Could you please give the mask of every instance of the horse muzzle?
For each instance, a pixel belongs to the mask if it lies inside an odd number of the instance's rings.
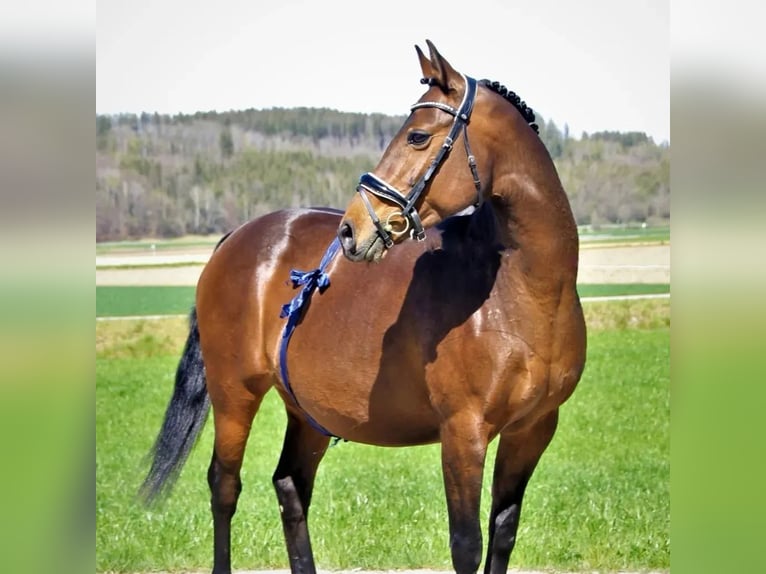
[[[345,257],[351,261],[356,262],[378,262],[384,257],[388,248],[382,237],[376,232],[372,233],[362,241],[358,242],[353,222],[349,220],[344,220],[338,228],[338,238]]]

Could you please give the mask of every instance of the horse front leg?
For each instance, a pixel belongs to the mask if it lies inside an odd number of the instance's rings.
[[[488,551],[484,570],[485,574],[506,574],[511,553],[515,545],[520,516],[522,500],[527,484],[542,454],[552,439],[557,425],[558,411],[556,410],[543,417],[531,427],[520,432],[501,434],[495,462],[492,490],[492,505],[490,513]]]
[[[441,426],[441,445],[442,467],[449,518],[450,546],[453,566],[457,574],[475,574],[481,561],[482,549],[482,539],[479,516],[483,471],[488,441],[480,417],[467,415],[452,417]]]
[[[282,451],[278,465],[273,476],[273,483],[277,495],[291,570],[293,574],[312,574],[316,572],[307,521],[316,472],[329,444],[329,437],[321,434],[307,423],[303,417],[288,409],[288,422]]]

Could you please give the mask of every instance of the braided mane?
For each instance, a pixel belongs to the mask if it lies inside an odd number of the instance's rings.
[[[535,115],[532,109],[514,92],[509,90],[498,82],[486,79],[482,79],[479,83],[495,92],[511,103],[519,112],[525,120],[535,132],[539,134],[539,127],[535,122]]]
[[[510,102],[519,112],[525,120],[535,132],[539,134],[539,126],[535,122],[536,119],[534,111],[514,92],[508,89],[503,85],[498,82],[486,79],[482,79],[478,83],[488,88]],[[437,85],[436,78],[423,78],[419,81],[430,86]]]

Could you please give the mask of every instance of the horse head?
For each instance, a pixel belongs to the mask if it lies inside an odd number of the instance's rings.
[[[340,223],[338,234],[345,256],[352,261],[379,261],[394,244],[409,238],[424,239],[426,229],[455,214],[476,206],[485,199],[491,165],[493,99],[485,97],[475,80],[455,70],[428,39],[430,58],[416,45],[422,73],[421,81],[429,88],[412,107],[408,118],[390,143],[374,171],[362,174],[357,190]]]

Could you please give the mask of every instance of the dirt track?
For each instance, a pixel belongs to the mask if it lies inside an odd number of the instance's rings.
[[[97,257],[96,285],[196,285],[204,263],[209,258],[211,250],[197,250],[184,251],[165,254],[129,254],[104,257]],[[640,245],[638,246],[590,247],[581,249],[579,279],[579,283],[670,283],[670,245]],[[171,267],[137,267],[122,269],[114,268],[119,265],[133,266],[154,264],[158,265],[183,263],[187,262],[191,265]],[[99,269],[98,266],[110,265],[110,269]]]

